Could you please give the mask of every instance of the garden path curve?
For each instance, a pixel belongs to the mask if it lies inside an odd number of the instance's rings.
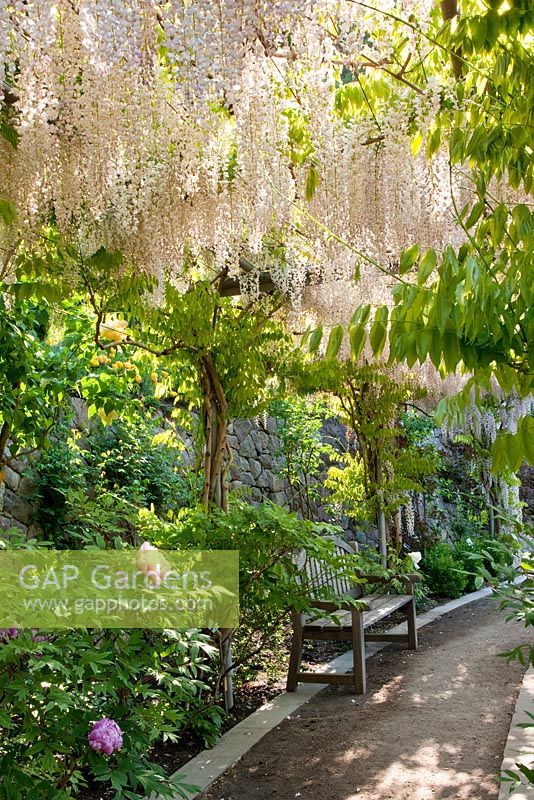
[[[525,629],[513,622],[506,623],[494,600],[486,598],[454,610],[419,630],[421,648],[413,653],[393,644],[371,657],[367,664],[368,693],[358,698],[342,687],[323,690],[254,746],[239,763],[216,781],[200,796],[201,800],[418,800],[497,800],[499,789],[494,776],[500,768],[507,734],[524,670],[518,663],[511,664],[496,655],[526,640]]]

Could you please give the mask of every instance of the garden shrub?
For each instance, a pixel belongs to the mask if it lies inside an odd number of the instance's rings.
[[[35,634],[10,629],[0,641],[0,777],[0,799],[5,800],[61,800],[79,796],[84,787],[95,784],[114,788],[116,800],[132,800],[156,793],[160,797],[188,797],[184,787],[167,779],[161,767],[151,761],[151,749],[160,741],[175,741],[188,726],[199,732],[206,744],[212,744],[217,737],[222,715],[221,710],[207,703],[205,678],[209,673],[213,649],[206,636],[196,631],[150,631],[134,630],[68,630]],[[104,719],[112,720],[120,730],[112,729],[111,756],[101,752],[102,730],[98,736],[93,725]]]
[[[427,585],[431,593],[435,595],[456,598],[462,595],[467,584],[467,576],[462,568],[462,562],[456,558],[453,550],[446,542],[440,542],[427,549],[422,565],[422,571],[425,577]]]
[[[94,431],[84,447],[90,468],[97,470],[104,487],[117,490],[136,504],[146,506],[153,505],[157,514],[164,514],[170,510],[174,511],[193,502],[192,486],[182,471],[178,469],[182,444],[171,437],[167,440],[160,434],[158,439],[157,421],[137,415],[132,421],[122,420],[107,426],[97,424]]]
[[[324,538],[324,534],[341,534],[334,526],[313,523],[268,501],[257,507],[234,500],[228,513],[215,508],[208,514],[202,508],[184,509],[177,514],[173,522],[164,522],[151,512],[139,511],[139,528],[145,538],[160,548],[239,550],[240,608],[240,626],[234,656],[235,665],[246,668],[256,661],[265,648],[278,634],[282,625],[289,619],[289,608],[294,605],[304,609],[310,605],[307,592],[294,565],[295,552],[303,550],[328,562],[339,571],[344,570],[354,578],[356,568],[363,562],[360,556],[344,560],[342,565],[331,541]]]
[[[481,570],[485,571],[487,577],[499,577],[503,566],[510,566],[513,559],[511,553],[506,547],[502,547],[502,542],[486,538],[474,537],[462,537],[456,541],[454,552],[456,560],[460,562],[465,572],[467,581],[465,589],[470,592],[480,587]]]
[[[308,519],[313,519],[314,509],[321,496],[320,473],[324,470],[329,458],[335,455],[336,451],[332,445],[323,441],[322,435],[324,421],[330,415],[325,401],[312,401],[307,398],[296,396],[276,400],[271,404],[270,412],[278,421],[277,434],[280,440],[280,448],[277,454],[282,462],[279,473],[287,482],[291,498],[292,509]]]
[[[85,436],[64,427],[41,457],[37,467],[37,491],[40,498],[39,519],[47,537],[55,546],[76,549],[90,543],[108,543],[118,537],[134,543],[135,535],[131,517],[137,506],[152,506],[157,514],[164,515],[196,501],[195,476],[187,475],[180,468],[180,449],[177,442],[171,440],[170,444],[158,441],[156,421],[136,415],[106,426],[96,417],[91,424],[91,429]]]

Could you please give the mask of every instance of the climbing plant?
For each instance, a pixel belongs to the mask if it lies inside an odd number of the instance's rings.
[[[334,399],[334,408],[349,428],[349,446],[346,453],[338,455],[340,466],[331,466],[325,485],[331,492],[331,501],[342,505],[348,513],[361,522],[372,522],[378,526],[382,554],[385,558],[388,544],[400,549],[402,542],[402,533],[394,518],[395,512],[408,501],[410,491],[421,490],[420,478],[436,469],[437,463],[434,451],[428,453],[408,445],[399,422],[400,411],[414,394],[415,388],[408,380],[400,381],[391,377],[383,367],[367,364],[360,366],[353,360],[325,358],[302,363],[296,373],[297,384],[301,390],[325,392]]]
[[[255,301],[245,296],[234,298],[223,294],[227,270],[216,272],[213,280],[193,279],[185,292],[169,281],[157,303],[150,303],[133,288],[128,276],[121,282],[110,281],[105,274],[118,254],[100,251],[80,267],[94,317],[95,345],[102,354],[112,351],[117,354],[121,364],[134,353],[152,367],[150,375],[156,386],[156,397],[171,399],[174,406],[170,416],[182,421],[192,409],[199,412],[199,435],[201,464],[204,482],[201,499],[203,505],[227,507],[226,473],[230,464],[226,435],[229,421],[233,418],[253,415],[265,408],[275,389],[277,376],[282,375],[284,362],[290,355],[294,346],[281,320],[274,317],[284,304],[278,294],[272,292]],[[152,285],[147,281],[145,290]]]
[[[331,412],[323,401],[296,396],[283,398],[272,403],[269,410],[278,420],[277,434],[280,439],[279,455],[283,461],[279,472],[288,482],[293,510],[299,512],[305,519],[313,520],[314,504],[320,497],[320,473],[324,470],[329,458],[335,454],[335,450],[331,442],[325,441],[322,435],[325,418]]]

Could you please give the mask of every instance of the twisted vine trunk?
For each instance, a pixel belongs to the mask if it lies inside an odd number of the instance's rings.
[[[203,459],[204,465],[204,480],[201,501],[206,510],[215,507],[228,511],[226,476],[229,460],[229,452],[227,440],[228,422],[228,404],[224,391],[213,357],[208,353],[202,359],[199,367],[203,398],[204,451]],[[217,687],[222,683],[224,691],[225,710],[230,711],[234,704],[232,675],[233,663],[231,646],[234,629],[224,628],[218,631],[217,636],[220,654],[221,664]]]
[[[200,376],[203,395],[203,420],[205,445],[204,450],[204,480],[201,501],[206,510],[213,506],[219,507],[226,511],[228,507],[225,476],[228,465],[228,446],[227,442],[228,418],[228,405],[222,385],[215,364],[211,355],[207,354],[202,359],[200,367]]]

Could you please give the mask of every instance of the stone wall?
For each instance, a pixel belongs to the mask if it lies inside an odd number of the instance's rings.
[[[251,420],[237,420],[230,426],[228,440],[232,456],[232,464],[230,472],[230,489],[240,493],[253,502],[259,502],[263,499],[268,499],[287,508],[292,508],[292,498],[289,484],[279,475],[284,460],[279,454],[281,443],[278,434],[279,422],[274,418],[268,416],[265,420],[258,418]],[[346,450],[346,428],[337,420],[332,418],[326,420],[323,425],[322,438],[337,450]],[[336,515],[324,504],[319,501],[313,505],[314,520],[337,523],[350,532],[349,519],[345,516]],[[318,476],[312,479],[321,494],[325,495],[323,484],[330,462],[325,461],[323,467]]]
[[[279,422],[271,417],[235,420],[229,427],[228,442],[232,456],[229,478],[230,489],[247,501],[258,503],[265,498],[288,508],[292,507],[291,491],[287,481],[279,475],[282,462],[278,432]],[[3,480],[0,479],[0,531],[14,526],[30,537],[41,532],[37,522],[37,503],[34,484],[28,476],[30,464],[14,458],[3,470]],[[341,525],[350,537],[361,538],[353,528],[348,517],[334,514],[328,506],[319,501],[313,507],[314,519]],[[347,450],[346,429],[338,420],[332,418],[325,421],[323,428],[323,439],[339,451]],[[531,521],[534,515],[534,470],[524,465],[519,474],[522,480],[521,499],[526,503],[525,518]],[[185,463],[193,461],[193,443],[190,435],[184,434],[186,448],[184,454]],[[76,424],[81,428],[86,427],[88,421],[85,409],[75,408]],[[322,483],[329,467],[326,461],[317,479],[317,486],[323,494]]]
[[[232,457],[229,478],[230,489],[252,503],[257,503],[264,499],[268,499],[287,508],[291,508],[291,493],[287,481],[278,475],[283,462],[279,455],[280,440],[277,434],[279,422],[271,417],[235,420],[229,427],[228,442]],[[32,537],[39,529],[36,523],[37,503],[34,484],[25,474],[29,467],[28,463],[16,460],[4,468],[4,482],[0,482],[0,530],[15,526]],[[324,422],[323,438],[334,446],[345,447],[345,428],[335,418]],[[350,530],[348,518],[333,517],[327,508],[318,503],[314,508],[315,518],[321,521],[335,522]],[[184,438],[186,446],[184,457],[185,464],[193,459],[193,443],[191,437],[186,434]],[[76,408],[76,424],[83,428],[88,422]],[[326,463],[317,483],[321,486],[328,467]]]
[[[5,530],[11,527],[17,528],[30,537],[35,535],[41,530],[35,521],[37,505],[35,497],[35,487],[33,482],[26,474],[30,464],[26,461],[14,459],[2,468],[3,478],[0,482],[0,530]]]

